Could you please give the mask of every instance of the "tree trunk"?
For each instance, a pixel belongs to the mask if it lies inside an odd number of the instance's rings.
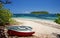
[[[8,38],[5,32],[5,26],[0,26],[0,38]]]

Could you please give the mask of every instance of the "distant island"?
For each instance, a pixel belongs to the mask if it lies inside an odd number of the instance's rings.
[[[35,11],[31,12],[31,14],[49,14],[49,12],[45,11]]]

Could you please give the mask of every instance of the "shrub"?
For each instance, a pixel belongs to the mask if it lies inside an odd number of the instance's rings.
[[[55,19],[55,22],[59,24],[60,24],[60,14],[58,13],[57,15],[56,13],[57,19]]]
[[[20,22],[15,21],[17,20],[12,19],[9,20],[10,25],[18,25],[23,23]]]
[[[9,19],[11,19],[12,15],[10,11],[11,10],[5,9],[0,9],[0,25],[6,25],[4,24],[9,23]]]
[[[56,20],[55,18],[55,22],[59,24],[60,24],[60,18],[59,16]]]
[[[55,14],[59,17],[60,15],[60,14]]]

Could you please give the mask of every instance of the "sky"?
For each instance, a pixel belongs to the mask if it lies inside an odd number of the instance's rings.
[[[13,3],[9,4],[7,4],[4,6],[12,11],[12,13],[17,14],[29,14],[33,11],[47,11],[52,14],[59,13],[60,13],[60,0],[9,0]]]

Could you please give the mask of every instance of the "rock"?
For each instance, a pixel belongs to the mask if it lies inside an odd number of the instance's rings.
[[[0,38],[7,38],[4,31],[4,27],[0,28]]]
[[[60,38],[60,34],[57,34],[57,38]]]

